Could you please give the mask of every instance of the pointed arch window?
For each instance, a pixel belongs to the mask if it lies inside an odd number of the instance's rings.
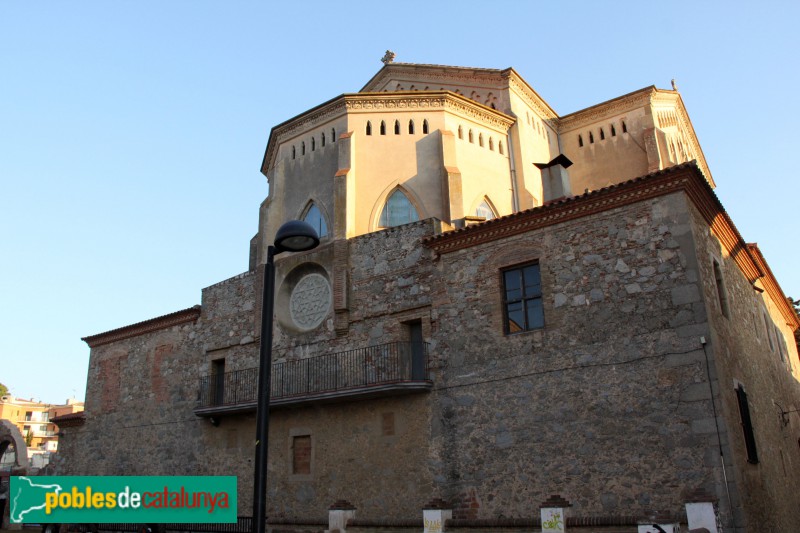
[[[396,120],[394,126],[394,133],[395,135],[399,135],[400,133],[400,125],[399,120]]]
[[[478,137],[479,142],[479,146],[482,147],[484,146],[484,142],[482,134],[483,133],[479,134],[479,139]]]
[[[594,137],[592,132],[589,132],[589,140],[590,144],[594,143]]]
[[[382,120],[380,124],[380,135],[386,135],[386,126],[385,121]]]
[[[317,206],[312,202],[307,210],[303,220],[311,225],[315,230],[320,238],[327,236],[327,225],[325,219]]]
[[[462,126],[459,125],[458,130],[458,138],[463,140],[463,130]]]
[[[616,130],[614,125],[612,123],[610,126],[611,135],[612,137],[616,136]]]
[[[578,138],[579,147],[583,147],[584,145],[583,139],[581,135],[579,135]]]
[[[428,134],[429,132],[429,127],[427,119],[423,120],[422,133],[424,134]]]
[[[301,142],[301,155],[305,155],[305,141]]]
[[[321,137],[321,146],[324,147],[326,143],[326,137],[324,132],[322,132]]]
[[[474,141],[473,133],[471,129],[470,129],[468,133],[468,141],[471,143],[475,142]]]
[[[331,142],[334,143],[336,142],[336,135],[335,128],[332,128],[331,131]]]
[[[413,120],[409,120],[408,128],[408,132],[409,134],[413,134],[415,133],[415,129],[414,122]]]
[[[367,121],[366,128],[366,134],[367,136],[371,136],[372,134],[372,129],[371,122],[369,121]]]
[[[605,138],[605,134],[603,129],[601,127],[600,130],[600,140],[604,140]]]
[[[419,220],[419,216],[415,207],[403,191],[399,189],[394,190],[387,199],[380,216],[379,227],[392,227],[414,222]]]
[[[622,121],[622,131],[623,133],[627,133],[628,132],[627,127],[625,121]]]
[[[504,142],[500,141],[498,143],[498,150],[501,155],[504,155],[504,148],[503,143]]]
[[[292,146],[292,159],[296,159],[296,150],[295,146]]]
[[[480,202],[476,208],[475,213],[476,216],[483,217],[487,220],[496,218],[496,215],[491,207],[485,199]]]
[[[316,138],[312,137],[311,142],[311,150],[314,151],[315,151],[315,139]]]
[[[489,147],[490,151],[494,151],[494,142],[492,137],[490,135],[489,140]]]

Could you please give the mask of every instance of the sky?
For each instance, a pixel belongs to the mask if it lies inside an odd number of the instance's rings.
[[[800,2],[596,2],[483,1],[348,2],[188,1],[42,2],[0,1],[0,380],[17,396],[56,404],[70,397],[84,399],[90,349],[81,338],[200,304],[201,289],[247,270],[249,241],[257,230],[259,205],[269,191],[259,169],[271,127],[342,93],[357,92],[379,69],[386,49],[396,52],[396,61],[493,68],[514,67],[561,116],[650,85],[668,89],[675,78],[717,186],[715,191],[746,241],[757,242],[787,295],[800,298],[794,211],[800,188],[791,155],[797,153],[800,100],[793,95],[800,82],[798,58]]]

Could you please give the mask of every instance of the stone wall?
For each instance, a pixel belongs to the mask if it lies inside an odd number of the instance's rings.
[[[700,336],[707,333],[706,318],[693,261],[694,247],[685,196],[673,194],[569,222],[443,255],[437,265],[433,335],[444,360],[432,399],[435,479],[444,499],[470,502],[463,512],[465,518],[530,515],[532,504],[557,491],[573,502],[576,515],[635,514],[655,509],[681,513],[684,492],[703,486],[716,492],[720,479],[712,467],[714,422]],[[501,269],[537,260],[541,268],[545,324],[544,329],[504,336]]]
[[[797,419],[783,426],[771,399],[790,398],[786,410],[799,406],[796,378],[761,334],[753,335],[759,319],[743,302],[766,306],[775,321],[780,316],[774,303],[759,300],[730,257],[726,258],[684,192],[678,191],[439,255],[420,241],[441,232],[441,222],[431,219],[342,241],[329,241],[311,252],[278,256],[276,285],[279,303],[295,275],[313,271],[331,282],[332,303],[319,327],[300,332],[279,312],[275,327],[275,361],[289,361],[409,339],[410,324],[419,324],[430,349],[431,392],[276,408],[270,413],[269,516],[319,518],[335,499],[348,499],[365,519],[413,519],[424,503],[438,496],[454,504],[455,518],[536,517],[538,504],[557,492],[572,502],[575,516],[643,515],[662,510],[682,516],[685,495],[699,488],[717,497],[725,518],[731,515],[718,452],[722,442],[734,508],[745,510],[756,524],[794,528],[796,511],[777,494],[797,490],[789,474],[796,466]],[[261,283],[259,271],[250,271],[203,290],[202,315],[196,321],[137,335],[92,348],[84,427],[71,429],[62,444],[66,459],[59,474],[211,474],[239,476],[239,513],[251,513],[255,413],[224,415],[217,426],[195,415],[200,377],[209,373],[214,360],[225,358],[225,370],[252,368],[257,365]],[[536,261],[541,269],[545,327],[508,336],[504,332],[502,269]],[[744,465],[732,379],[742,381],[751,395],[757,438],[764,457],[760,465]],[[710,256],[719,257],[735,313],[724,321],[718,315]]]
[[[701,290],[706,304],[711,331],[707,349],[712,358],[715,382],[715,396],[723,428],[721,441],[726,463],[731,498],[736,509],[735,518],[736,531],[800,531],[800,512],[793,498],[785,496],[800,493],[800,485],[796,473],[800,467],[798,444],[800,440],[800,420],[796,414],[781,416],[782,409],[789,410],[800,408],[800,384],[797,379],[800,362],[786,320],[760,281],[752,285],[737,266],[733,255],[720,244],[720,238],[707,225],[696,210],[692,208],[691,213],[697,245],[697,259]],[[746,391],[758,455],[758,464],[748,464],[739,409],[735,390],[740,383]],[[713,265],[716,260],[720,268],[726,313],[720,299]],[[718,493],[721,506],[726,506],[727,492]],[[775,335],[776,330],[781,332],[781,339]],[[779,349],[778,340],[784,345]]]

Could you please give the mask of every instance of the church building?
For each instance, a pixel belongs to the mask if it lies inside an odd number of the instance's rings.
[[[567,519],[621,528],[629,517],[668,515],[686,525],[685,503],[696,497],[714,504],[725,531],[800,531],[800,362],[795,337],[800,321],[756,245],[746,242],[714,193],[715,183],[678,90],[649,86],[567,115],[558,115],[513,68],[496,69],[398,63],[388,53],[382,68],[357,92],[335,97],[272,128],[261,167],[269,183],[246,271],[204,289],[200,305],[84,338],[91,348],[85,415],[63,431],[60,475],[236,475],[240,516],[251,514],[263,263],[278,228],[289,219],[306,220],[322,239],[315,250],[276,256],[274,349],[271,388],[267,509],[271,523],[325,524],[329,505],[340,499],[353,504],[357,518],[398,526],[419,519],[425,503],[441,498],[453,511],[454,524],[496,524],[538,516],[540,504],[556,493],[570,503]]]

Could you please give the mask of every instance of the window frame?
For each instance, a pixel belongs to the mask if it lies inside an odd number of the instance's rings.
[[[544,317],[544,300],[542,286],[541,263],[538,259],[523,263],[502,268],[500,271],[500,283],[502,298],[503,329],[504,335],[515,335],[538,330],[543,330],[546,324]],[[532,266],[536,266],[538,273],[538,283],[539,289],[538,294],[527,296],[524,291],[525,283],[524,273],[525,269]],[[511,322],[508,311],[509,304],[521,303],[523,315],[525,322],[524,326],[518,331],[512,331],[510,326]],[[506,274],[518,270],[520,278],[520,298],[516,299],[509,299],[506,284]],[[528,301],[534,301],[538,299],[541,312],[541,324],[530,324],[530,320],[528,316]]]
[[[735,381],[735,387],[736,399],[740,417],[740,423],[742,430],[747,462],[754,465],[759,463],[755,433],[750,413],[748,397],[745,389],[742,383]]]

